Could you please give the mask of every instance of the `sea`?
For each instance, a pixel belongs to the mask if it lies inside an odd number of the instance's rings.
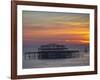
[[[90,60],[89,57],[90,59],[89,52],[85,52],[83,51],[81,52],[75,53],[76,55],[76,57],[71,58],[57,59],[40,59],[42,60],[38,59],[26,59],[24,58],[25,54],[23,54],[23,61],[21,62],[23,62],[22,66],[23,64],[23,69],[39,68],[43,68],[56,67],[67,67],[80,66],[88,66],[90,64]]]

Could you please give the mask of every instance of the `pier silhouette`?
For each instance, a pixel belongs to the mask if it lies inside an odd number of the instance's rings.
[[[36,59],[60,59],[73,58],[75,57],[75,53],[78,53],[80,51],[76,50],[69,50],[68,47],[67,49],[65,45],[53,44],[45,44],[47,45],[42,45],[39,47],[37,52],[25,52],[25,60],[29,59],[27,60]]]

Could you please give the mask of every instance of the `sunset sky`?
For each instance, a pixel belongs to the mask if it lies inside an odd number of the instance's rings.
[[[90,34],[89,27],[89,14],[70,13],[54,12],[47,12],[31,11],[23,11],[23,18],[22,16],[23,22],[23,40],[24,44],[33,44],[37,45],[41,44],[40,45],[44,43],[53,43],[70,44],[74,44],[72,45],[79,44],[89,44],[89,32]]]

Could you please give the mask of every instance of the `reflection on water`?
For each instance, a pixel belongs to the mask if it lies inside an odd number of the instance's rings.
[[[70,66],[82,66],[89,65],[89,55],[85,53],[84,55],[84,53],[82,54],[81,55],[81,56],[77,58],[63,59],[50,59],[46,60],[48,59],[44,60],[37,60],[39,59],[35,60],[37,59],[33,60],[35,59],[29,60],[23,60],[23,64],[24,62],[23,67],[24,68],[36,68],[49,67],[63,67],[67,66],[65,67]]]
[[[60,67],[75,66],[84,66],[89,65],[89,51],[85,49],[85,51],[73,50],[67,48],[63,45],[51,44],[47,45],[43,45],[38,48],[38,52],[25,52],[23,55],[23,68],[38,68],[53,67]]]

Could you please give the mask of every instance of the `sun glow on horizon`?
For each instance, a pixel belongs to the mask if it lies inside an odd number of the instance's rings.
[[[30,42],[34,43],[38,43],[37,44],[42,42],[44,41],[49,42],[49,41],[53,43],[68,43],[72,44],[70,43],[77,44],[89,44],[90,40],[89,38],[90,34],[89,27],[89,15],[87,14],[67,13],[59,13],[51,12],[53,13],[45,12],[41,12],[35,11],[37,12],[32,12],[24,11],[23,16],[23,20],[24,28],[23,30],[24,34],[23,32],[24,39],[22,39],[28,43]]]

